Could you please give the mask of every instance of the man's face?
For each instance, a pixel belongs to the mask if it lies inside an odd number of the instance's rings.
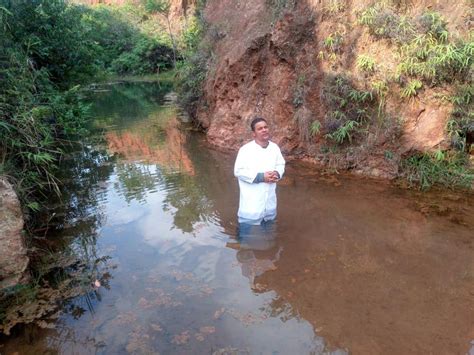
[[[258,142],[268,142],[269,138],[270,138],[268,126],[266,122],[262,121],[256,124],[253,133],[254,139]]]

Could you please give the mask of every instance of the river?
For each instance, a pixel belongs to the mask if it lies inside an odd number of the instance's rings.
[[[474,354],[474,195],[443,191],[420,192],[402,189],[390,183],[339,175],[326,175],[300,163],[290,162],[278,189],[278,219],[261,237],[239,241],[237,224],[238,186],[232,171],[235,154],[216,151],[206,143],[204,136],[178,121],[176,108],[165,99],[167,88],[154,83],[123,83],[101,87],[91,94],[94,137],[64,166],[69,182],[65,192],[71,202],[64,212],[64,221],[53,237],[69,245],[88,267],[95,289],[66,303],[58,319],[46,329],[36,328],[17,332],[0,346],[0,354],[153,354],[450,354]]]

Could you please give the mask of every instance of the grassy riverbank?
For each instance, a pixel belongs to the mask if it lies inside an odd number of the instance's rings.
[[[83,101],[80,86],[89,82],[110,76],[143,75],[154,77],[157,70],[164,71],[172,65],[171,49],[165,32],[142,29],[150,24],[151,20],[137,27],[138,18],[146,13],[144,9],[128,7],[109,7],[101,6],[93,8],[71,4],[63,0],[10,1],[0,0],[0,19],[2,47],[0,51],[0,111],[2,118],[0,125],[0,175],[5,175],[14,185],[26,212],[37,212],[43,210],[43,205],[51,193],[60,194],[60,182],[57,178],[57,168],[65,146],[71,140],[80,140],[85,133],[85,123],[88,118],[88,108]]]

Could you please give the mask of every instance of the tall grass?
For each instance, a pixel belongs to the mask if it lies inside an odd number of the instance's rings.
[[[83,41],[83,47],[76,48],[74,58],[67,57],[64,52],[61,57],[56,56],[60,48],[73,51],[67,47],[79,39],[76,33],[74,38],[64,37],[46,31],[45,26],[53,22],[59,27],[68,25],[70,30],[81,30],[80,19],[73,20],[70,14],[75,13],[63,1],[55,0],[44,3],[38,0],[29,2],[20,0],[16,2],[0,1],[0,26],[5,30],[1,32],[0,63],[0,173],[7,176],[14,184],[24,206],[33,211],[38,211],[41,206],[41,201],[46,199],[49,193],[54,192],[59,193],[59,182],[56,176],[58,162],[62,153],[62,147],[70,137],[82,135],[87,108],[81,101],[78,88],[72,84],[74,80],[80,81],[95,71],[93,62],[89,64],[90,68],[84,69],[90,58],[88,52],[88,41]]]
[[[424,190],[428,189],[434,185],[440,185],[451,188],[470,188],[474,180],[474,172],[466,167],[466,156],[458,153],[452,153],[445,151],[439,151],[432,153],[416,154],[401,161],[401,174],[411,183]]]

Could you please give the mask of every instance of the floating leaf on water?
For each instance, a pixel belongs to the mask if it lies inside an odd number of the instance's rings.
[[[161,326],[158,324],[151,323],[151,325],[150,325],[152,329],[158,332],[161,332],[163,330]]]
[[[101,284],[99,280],[95,280],[94,283],[94,287],[96,288],[100,288],[101,286]]]
[[[201,288],[200,292],[204,294],[205,295],[211,295],[214,291],[214,289],[210,287],[206,286],[202,288]]]
[[[150,341],[150,336],[146,333],[142,327],[138,326],[129,334],[129,341],[126,347],[127,353],[154,354],[159,353],[155,351],[151,346]]]
[[[267,317],[266,315],[259,316],[249,312],[245,314],[243,314],[235,310],[228,310],[227,312],[233,316],[233,317],[241,322],[245,325],[247,326],[249,325],[263,322]]]
[[[200,342],[204,341],[205,339],[204,335],[200,333],[196,333],[195,336],[196,340],[198,340]]]
[[[185,280],[189,280],[191,281],[196,279],[192,273],[187,273],[177,270],[174,271],[170,274],[178,281]]]
[[[117,325],[132,324],[136,322],[138,320],[137,319],[136,315],[132,312],[128,312],[126,313],[122,313],[112,320],[112,323]]]
[[[216,320],[220,318],[226,311],[226,310],[224,307],[220,309],[215,311],[213,318]]]
[[[189,331],[185,331],[180,334],[173,337],[172,343],[179,345],[185,344],[189,341],[190,335],[189,336]]]
[[[184,293],[188,295],[192,292],[192,288],[190,286],[186,285],[181,285],[177,287],[177,290]]]
[[[238,348],[227,347],[225,348],[219,349],[213,352],[212,355],[246,355],[251,353],[247,350],[238,349]]]
[[[149,301],[142,297],[138,302],[138,305],[142,308],[150,308],[151,306],[150,302]]]
[[[215,333],[216,329],[214,326],[204,326],[199,329],[200,331],[200,333],[205,334],[211,334]]]

